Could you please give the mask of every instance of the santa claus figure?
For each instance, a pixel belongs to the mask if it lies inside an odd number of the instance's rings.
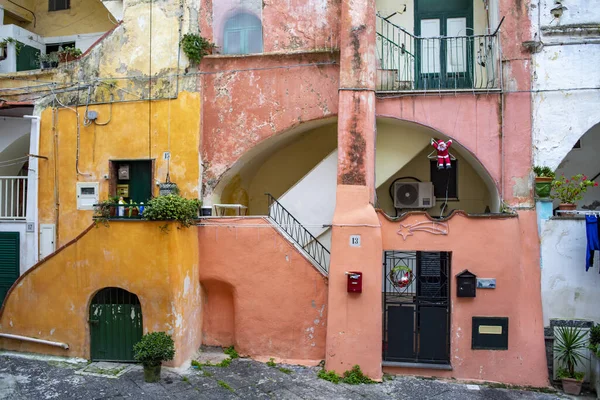
[[[438,165],[438,169],[443,169],[445,164],[446,169],[451,169],[451,160],[449,152],[449,148],[451,147],[452,143],[451,139],[446,142],[442,140],[436,140],[432,138],[431,140],[431,144],[437,151]]]

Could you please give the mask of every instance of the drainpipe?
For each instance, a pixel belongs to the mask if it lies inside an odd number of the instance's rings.
[[[25,336],[9,334],[5,333],[0,333],[0,337],[30,342],[58,347],[68,350],[69,349],[69,345],[65,343],[49,341]]]
[[[37,204],[39,185],[39,158],[36,156],[39,155],[40,121],[40,117],[36,115],[25,115],[22,117],[31,120],[30,138],[28,175],[27,192],[27,200],[26,205],[27,209],[26,218],[27,222],[33,222],[34,226],[33,232],[28,234],[33,234],[33,262],[26,265],[26,270],[39,261],[39,231],[38,204]]]

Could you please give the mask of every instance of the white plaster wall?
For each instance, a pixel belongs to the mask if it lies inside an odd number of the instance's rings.
[[[541,233],[542,279],[542,296],[544,325],[548,327],[550,319],[588,319],[600,324],[600,252],[596,252],[594,265],[589,271],[585,272],[586,240],[585,221],[581,219],[551,219],[543,223]]]
[[[544,43],[540,52],[533,54],[533,79],[532,83],[533,125],[534,164],[546,165],[554,169],[558,167],[580,137],[600,121],[600,90],[592,90],[600,87],[600,35],[584,31],[575,34],[572,28],[578,29],[593,24],[600,24],[600,5],[597,1],[581,0],[567,0],[563,2],[567,8],[560,19],[555,19],[549,11],[556,6],[554,0],[534,0],[531,5],[532,33],[535,39]],[[555,29],[554,34],[549,34],[549,29]]]
[[[12,38],[24,44],[38,49],[45,53],[45,46],[41,37],[16,25],[0,25],[0,40],[7,38]],[[10,73],[16,71],[16,50],[14,44],[9,44],[7,48],[8,52],[8,57],[4,60],[0,62],[0,73]]]
[[[281,196],[278,200],[313,236],[318,237],[326,230],[322,225],[327,224],[331,224],[335,210],[337,181],[337,164],[338,152],[337,149],[331,153],[289,190]]]

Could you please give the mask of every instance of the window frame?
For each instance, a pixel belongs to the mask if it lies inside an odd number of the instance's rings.
[[[459,165],[458,160],[451,160],[452,167],[450,170],[446,169],[438,170],[437,165],[438,159],[434,160],[430,160],[430,180],[434,186],[434,195],[436,199],[436,202],[441,201],[446,201],[445,189],[439,189],[443,192],[443,196],[438,196],[438,193],[436,193],[436,187],[434,178],[434,174],[446,174],[446,171],[454,175],[454,191],[451,190],[452,186],[449,187],[448,191],[449,195],[447,201],[459,201],[459,170],[458,172]],[[452,193],[456,196],[451,196]],[[441,178],[445,179],[442,175]]]
[[[70,0],[48,0],[48,11],[50,12],[63,11],[71,9],[70,4]],[[59,8],[58,9],[59,5],[64,5],[64,8]]]

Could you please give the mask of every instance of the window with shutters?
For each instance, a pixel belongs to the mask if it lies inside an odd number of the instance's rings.
[[[70,9],[70,0],[49,0],[49,11],[57,11]]]
[[[223,48],[224,54],[249,54],[262,53],[263,49],[262,30],[261,20],[252,14],[246,13],[238,13],[228,19],[225,25],[223,37],[224,43]]]
[[[450,200],[458,200],[458,189],[457,180],[458,164],[457,160],[452,160],[451,163],[452,168],[448,169],[438,169],[437,160],[431,160],[430,166],[431,180],[434,186],[434,195],[438,201],[448,198]]]

